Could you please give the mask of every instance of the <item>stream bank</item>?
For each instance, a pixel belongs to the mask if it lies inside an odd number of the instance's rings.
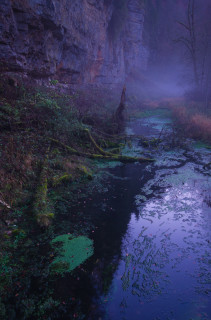
[[[31,260],[23,271],[23,280],[16,279],[18,289],[7,305],[10,311],[8,319],[111,319],[169,319],[197,319],[210,320],[209,302],[210,296],[210,243],[211,239],[210,230],[210,192],[211,184],[210,172],[206,165],[210,160],[210,147],[191,140],[185,140],[178,145],[172,125],[170,114],[160,110],[138,119],[132,119],[125,130],[131,141],[124,147],[123,155],[137,156],[142,155],[146,157],[153,156],[155,163],[137,163],[123,164],[119,162],[110,162],[96,161],[94,166],[99,168],[93,180],[87,180],[87,185],[62,184],[59,195],[55,190],[50,191],[49,196],[55,204],[55,225],[40,235],[38,230],[33,230],[34,242],[23,240],[23,251],[27,261]],[[49,245],[49,241],[59,235],[73,233],[75,228],[75,237],[85,233],[94,243],[94,254],[84,263],[78,266],[72,273],[52,274],[49,269],[55,253]],[[15,261],[22,258],[20,251],[13,257]],[[145,139],[139,138],[145,133]],[[76,201],[72,204],[74,197]]]
[[[211,179],[210,170],[204,166],[210,161],[210,146],[188,139],[180,147],[172,145],[171,141],[157,147],[148,148],[141,146],[138,140],[133,143],[133,154],[153,152],[156,160],[153,164],[132,164],[122,165],[109,170],[111,177],[108,182],[108,191],[88,204],[84,212],[95,209],[98,213],[93,236],[95,252],[93,257],[88,261],[85,274],[79,277],[74,297],[82,302],[82,309],[85,315],[85,319],[107,319],[111,320],[124,319],[174,319],[200,319],[207,320],[211,318],[210,298],[211,292],[211,261],[210,257],[211,235],[211,214],[210,201]],[[158,138],[165,124],[167,137],[172,138],[171,119],[152,115],[143,119],[132,120],[127,129],[128,134],[141,134],[148,131],[148,141]],[[61,286],[66,298],[68,297],[68,283],[67,278]],[[127,148],[126,153],[131,152]]]
[[[54,298],[62,298],[63,302],[62,311],[62,319],[98,319],[113,320],[126,319],[165,320],[169,319],[182,320],[192,319],[197,320],[209,320],[211,316],[210,302],[211,288],[211,259],[210,255],[211,237],[211,210],[210,201],[211,179],[210,170],[205,166],[210,160],[210,146],[190,139],[175,141],[175,129],[172,125],[171,115],[162,109],[138,119],[132,119],[125,130],[131,138],[131,143],[126,146],[123,153],[127,155],[137,156],[141,154],[145,156],[152,154],[156,162],[143,164],[138,163],[132,164],[110,163],[105,165],[102,188],[93,189],[92,194],[75,207],[76,211],[89,218],[92,224],[89,236],[94,242],[94,254],[71,274],[65,274],[54,279],[56,291]],[[68,229],[68,215],[66,215],[62,229],[59,222],[57,231],[59,235]],[[138,138],[145,132],[145,140]]]
[[[101,278],[92,280],[95,285],[103,282],[106,278],[106,271],[108,264],[112,270],[108,277],[107,287],[101,290],[95,306],[101,314],[98,318],[105,319],[172,319],[211,319],[210,297],[211,293],[211,251],[211,211],[210,204],[211,174],[206,165],[210,160],[210,146],[191,140],[186,140],[181,147],[172,147],[172,143],[168,139],[169,143],[154,149],[156,162],[145,166],[131,165],[111,171],[116,175],[125,179],[123,191],[116,184],[114,196],[120,193],[118,202],[112,206],[117,217],[116,221],[112,216],[113,227],[108,227],[103,239],[109,239],[108,251],[113,251],[118,237],[119,248],[117,252],[110,257],[110,264],[106,261],[101,248],[98,252],[105,265],[101,270]],[[128,129],[130,133],[140,133],[148,127],[148,137],[152,139],[158,137],[165,123],[168,138],[173,138],[169,119],[164,119],[158,116],[151,116],[131,123]],[[123,233],[118,229],[125,222]],[[94,310],[92,314],[88,319],[94,319]]]

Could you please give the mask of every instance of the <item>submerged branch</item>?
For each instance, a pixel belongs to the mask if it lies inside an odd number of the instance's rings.
[[[83,152],[78,151],[63,143],[58,140],[51,138],[50,139],[51,141],[59,145],[65,149],[67,151],[72,154],[93,159],[100,159],[112,161],[129,162],[151,162],[155,160],[153,159],[141,157],[133,157],[121,155],[111,154],[107,155],[99,154],[95,154]]]

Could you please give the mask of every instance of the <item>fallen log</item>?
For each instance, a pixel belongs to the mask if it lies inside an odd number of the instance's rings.
[[[48,198],[47,200],[48,184],[47,176],[48,166],[49,148],[48,148],[45,159],[42,166],[38,184],[36,189],[35,192],[35,196],[33,204],[33,209],[36,219],[38,223],[41,227],[48,227],[51,223],[54,216],[54,214],[49,212],[48,209]]]
[[[100,154],[95,154],[83,152],[81,152],[67,145],[66,145],[58,140],[51,138],[49,138],[51,141],[62,147],[71,154],[73,154],[79,156],[85,157],[93,159],[101,159],[111,161],[130,162],[152,162],[155,160],[153,159],[141,157],[133,157],[121,155],[113,154],[106,155]]]
[[[113,154],[109,152],[104,151],[96,142],[92,136],[89,130],[90,129],[85,129],[85,131],[86,131],[91,142],[96,149],[97,151],[98,149],[99,153],[105,156],[113,156]]]

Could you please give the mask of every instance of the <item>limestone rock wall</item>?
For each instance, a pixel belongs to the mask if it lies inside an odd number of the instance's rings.
[[[0,72],[14,72],[38,79],[57,79],[63,83],[80,84],[89,83],[110,84],[123,82],[126,76],[132,72],[146,69],[148,54],[148,50],[143,44],[142,38],[144,18],[144,11],[140,5],[140,0],[127,0],[127,16],[122,29],[117,38],[113,39],[109,38],[108,29],[114,9],[113,0],[0,0]]]

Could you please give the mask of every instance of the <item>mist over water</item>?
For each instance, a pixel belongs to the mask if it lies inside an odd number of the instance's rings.
[[[167,66],[166,67],[162,66],[161,67],[157,66],[149,74],[150,79],[152,83],[154,83],[156,89],[161,97],[179,97],[183,96],[186,91],[190,88],[190,84],[184,81],[184,65],[180,65],[179,63]]]
[[[211,320],[211,28],[211,0],[0,0],[0,225],[0,319],[16,320]]]

